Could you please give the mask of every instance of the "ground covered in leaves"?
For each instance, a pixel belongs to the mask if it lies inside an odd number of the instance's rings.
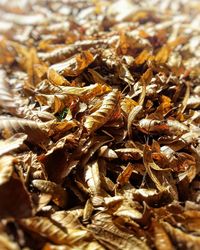
[[[0,249],[15,250],[22,249],[65,250],[69,249],[104,250],[147,250],[200,249],[200,79],[200,1],[175,0],[111,1],[60,0],[44,1],[34,0],[30,1],[0,0]]]

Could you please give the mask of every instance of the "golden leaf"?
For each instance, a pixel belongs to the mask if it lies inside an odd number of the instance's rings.
[[[84,51],[79,54],[72,57],[63,62],[56,64],[53,65],[49,68],[56,71],[62,75],[67,76],[76,76],[82,73],[83,70],[90,64],[94,61],[94,58],[90,51]]]
[[[70,85],[70,84],[66,78],[65,78],[54,70],[53,68],[49,68],[47,74],[48,79],[51,83],[55,85],[60,86],[65,85],[63,86],[69,85]]]
[[[121,108],[125,116],[128,116],[131,111],[134,107],[138,105],[137,102],[136,102],[130,98],[126,97],[122,99],[120,103]]]
[[[10,42],[6,40],[8,39],[3,38],[3,39],[0,40],[0,64],[6,64],[4,65],[8,64],[8,65],[13,63],[15,59],[15,51],[10,48]],[[2,82],[2,79],[1,80]]]
[[[36,217],[32,217],[25,219],[23,219],[19,220],[19,224],[21,225],[28,230],[47,238],[48,239],[57,244],[67,244],[68,242],[67,237],[68,239],[68,234],[66,230],[59,226],[53,221],[48,218],[44,217],[34,216]]]
[[[175,243],[177,245],[181,248],[190,249],[198,249],[200,246],[200,237],[188,234],[179,229],[172,226],[168,223],[166,222],[162,222],[161,224],[170,236]]]
[[[99,83],[103,85],[105,84],[105,81],[103,77],[97,72],[93,69],[90,69],[89,67],[88,71],[92,76],[94,80],[95,83]]]
[[[110,119],[112,114],[118,103],[119,99],[119,93],[116,91],[112,91],[112,92],[105,96],[101,105],[99,109],[91,114],[92,115],[87,116],[85,119],[84,125],[89,133],[91,133],[93,132],[105,124]]]
[[[3,232],[1,232],[0,237],[0,245],[2,250],[20,250],[20,248],[18,244],[11,239],[11,237],[9,237],[9,235]]]
[[[110,249],[114,250],[115,249],[119,250],[124,249],[131,250],[133,249],[140,250],[138,249],[145,250],[150,248],[144,242],[139,239],[138,239],[133,235],[130,236],[127,232],[122,231],[113,223],[112,218],[111,216],[105,213],[99,213],[94,217],[92,225],[89,226],[89,229],[94,233],[95,237],[98,241],[99,242],[107,248]]]

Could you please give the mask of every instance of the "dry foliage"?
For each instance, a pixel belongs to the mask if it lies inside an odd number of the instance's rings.
[[[0,0],[0,249],[16,250],[21,249],[66,250],[70,249],[103,250],[139,250],[152,249],[163,250],[186,249],[200,250],[200,28],[200,4],[198,0],[140,0],[121,0],[115,1],[97,0],[56,0],[52,1],[26,0]]]

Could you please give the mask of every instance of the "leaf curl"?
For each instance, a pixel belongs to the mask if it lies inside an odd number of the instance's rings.
[[[119,94],[117,91],[113,91],[111,92],[105,96],[99,109],[94,112],[90,115],[86,117],[84,123],[84,127],[87,129],[88,133],[91,133],[95,131],[102,126],[109,120],[117,105],[119,100]]]

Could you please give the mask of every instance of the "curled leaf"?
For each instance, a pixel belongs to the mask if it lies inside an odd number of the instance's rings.
[[[53,65],[49,68],[54,70],[62,75],[67,76],[76,76],[80,74],[88,65],[94,61],[94,58],[90,51],[84,51],[77,55],[76,55],[69,59],[63,62],[56,64]]]
[[[116,91],[114,91],[105,96],[99,109],[91,114],[92,115],[87,116],[85,119],[84,125],[89,133],[93,132],[105,124],[110,118],[110,117],[114,111],[118,103],[119,97],[119,93]]]

